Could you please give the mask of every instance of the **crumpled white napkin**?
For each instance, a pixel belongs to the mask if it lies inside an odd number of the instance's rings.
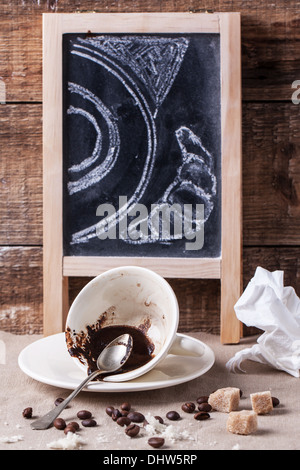
[[[259,266],[244,292],[234,307],[238,319],[246,325],[256,327],[265,331],[258,339],[257,344],[238,352],[227,362],[226,366],[231,372],[242,371],[241,364],[244,360],[248,359],[265,364],[286,372],[295,377],[299,377],[300,361],[300,300],[292,287],[284,287],[284,275],[283,271],[270,272]]]

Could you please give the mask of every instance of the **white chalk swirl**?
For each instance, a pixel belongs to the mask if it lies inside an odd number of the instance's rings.
[[[79,94],[82,98],[92,103],[104,119],[107,125],[109,138],[109,148],[106,156],[102,162],[83,176],[75,181],[68,182],[68,190],[70,195],[83,190],[100,181],[112,170],[117,160],[120,148],[120,140],[118,128],[115,122],[112,114],[99,98],[85,88],[77,84],[69,82],[69,92]],[[76,112],[80,113],[89,119],[93,123],[97,133],[96,145],[92,156],[82,161],[80,165],[75,165],[75,171],[80,171],[88,167],[98,159],[100,158],[101,148],[101,132],[95,118],[82,110]],[[74,173],[74,165],[68,170]]]

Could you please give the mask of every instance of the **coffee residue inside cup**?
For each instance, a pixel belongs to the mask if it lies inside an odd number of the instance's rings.
[[[75,340],[71,340],[71,332],[67,328],[66,335],[69,353],[72,357],[76,357],[83,363],[87,363],[88,367],[88,375],[97,369],[96,361],[99,355],[106,346],[117,337],[123,334],[130,334],[133,339],[133,348],[130,356],[126,363],[116,373],[124,373],[138,368],[146,364],[152,359],[155,346],[147,336],[144,331],[136,327],[124,325],[114,325],[101,328],[87,326],[87,334],[80,333]]]

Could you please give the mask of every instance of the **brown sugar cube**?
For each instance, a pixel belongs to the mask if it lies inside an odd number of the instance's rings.
[[[227,431],[236,434],[244,435],[248,435],[253,433],[257,431],[257,415],[254,411],[246,410],[236,411],[230,412],[227,420],[226,427]]]
[[[267,414],[271,412],[273,409],[273,403],[270,391],[265,391],[263,392],[259,392],[251,394],[250,395],[251,402],[253,411],[254,411],[259,415]]]
[[[232,387],[228,387],[219,389],[212,393],[209,397],[208,402],[214,410],[227,413],[238,409],[240,397],[240,389]]]

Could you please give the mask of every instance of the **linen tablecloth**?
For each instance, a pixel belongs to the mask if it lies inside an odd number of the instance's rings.
[[[150,450],[148,440],[150,436],[142,430],[136,438],[129,438],[122,427],[117,425],[105,412],[106,407],[111,405],[117,408],[124,402],[129,402],[133,409],[147,415],[160,415],[173,429],[173,438],[165,438],[165,443],[161,450],[176,450],[181,452],[189,450],[262,450],[284,449],[291,450],[300,448],[300,421],[299,380],[285,373],[248,360],[243,365],[247,373],[232,374],[225,367],[226,362],[239,350],[254,344],[257,338],[251,337],[242,339],[239,345],[222,345],[218,336],[199,332],[188,334],[199,339],[211,347],[215,354],[215,363],[207,373],[189,382],[158,390],[121,393],[105,393],[81,392],[61,415],[66,421],[79,421],[76,415],[78,411],[83,409],[91,411],[97,423],[97,427],[81,428],[78,434],[81,440],[80,451],[87,450]],[[27,376],[18,366],[18,356],[24,347],[42,337],[37,335],[16,335],[0,331],[0,342],[2,349],[0,360],[0,450],[51,450],[49,444],[65,436],[63,432],[53,427],[44,431],[32,430],[30,426],[32,420],[23,418],[22,412],[27,407],[32,407],[34,417],[41,416],[54,407],[55,400],[59,397],[65,398],[71,391],[41,383]],[[208,420],[196,421],[191,414],[184,413],[180,408],[183,403],[189,401],[196,403],[197,397],[210,394],[217,389],[230,386],[240,388],[243,393],[240,403],[239,409],[251,409],[250,393],[270,390],[272,395],[280,400],[280,404],[270,415],[258,416],[258,429],[256,433],[248,436],[232,434],[226,430],[227,413],[212,411]],[[165,417],[169,410],[177,410],[182,418],[178,421],[170,422]]]

